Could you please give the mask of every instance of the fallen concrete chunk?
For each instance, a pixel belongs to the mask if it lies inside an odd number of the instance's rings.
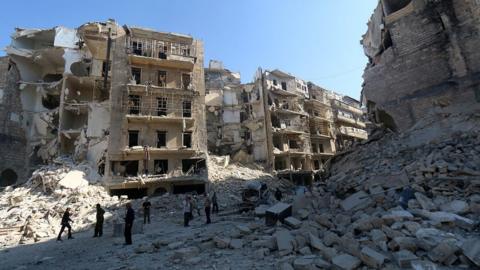
[[[314,259],[312,258],[305,258],[301,257],[294,260],[293,264],[293,268],[296,270],[312,270],[316,268],[313,263],[314,263]]]
[[[355,193],[347,198],[341,202],[341,206],[345,211],[356,210],[360,210],[365,208],[369,206],[373,202],[372,200],[367,193],[363,191],[358,191],[360,192]]]
[[[414,194],[416,199],[422,208],[429,211],[437,209],[436,208],[436,207],[432,200],[427,197],[421,193],[417,192]]]
[[[427,253],[428,257],[433,261],[442,263],[446,261],[460,249],[453,243],[446,242],[442,242],[436,247],[432,250]]]
[[[340,254],[342,255],[335,256],[332,260],[333,265],[341,269],[348,270],[356,269],[361,263],[359,259],[348,254]]]
[[[266,213],[267,208],[268,210],[268,205],[259,205],[259,206],[255,208],[254,212],[255,216],[262,217],[264,217]]]
[[[441,206],[440,209],[445,212],[448,212],[456,214],[463,214],[469,211],[469,204],[464,201],[459,200],[455,200]]]
[[[295,240],[289,231],[280,231],[276,232],[274,236],[275,236],[278,250],[288,252],[287,254],[292,251],[293,251],[293,244]]]
[[[415,270],[436,270],[440,268],[437,268],[437,265],[429,261],[423,261],[417,260],[419,261],[412,261],[411,264],[411,268]]]
[[[402,268],[406,268],[411,266],[411,262],[418,259],[418,257],[414,254],[411,252],[407,250],[401,250],[393,254],[396,260],[398,265]]]
[[[300,228],[300,227],[302,223],[302,222],[295,218],[290,216],[290,217],[285,218],[284,220],[285,224],[293,228]]]
[[[247,226],[242,224],[238,224],[237,226],[236,224],[236,228],[240,231],[241,234],[246,235],[251,233],[252,232],[250,228]]]
[[[214,244],[215,242],[216,247],[224,249],[229,247],[230,243],[231,240],[228,238],[221,238],[216,236],[213,238]]]
[[[89,182],[85,179],[85,174],[83,171],[77,170],[72,170],[66,174],[58,183],[61,186],[65,188],[73,189],[81,187],[88,186]]]
[[[194,246],[189,246],[191,247],[180,248],[182,249],[175,250],[173,255],[172,258],[174,259],[178,259],[185,260],[194,257],[200,253],[200,249]]]
[[[364,247],[361,251],[361,259],[365,264],[369,266],[377,269],[381,268],[384,263],[388,258],[382,254],[368,247]]]
[[[478,266],[480,267],[480,238],[472,238],[462,243],[462,244],[461,248],[464,255],[474,263]]]
[[[232,239],[229,244],[230,248],[235,249],[239,249],[243,247],[243,240],[241,239]]]
[[[413,219],[414,217],[410,212],[403,210],[394,210],[389,213],[382,216],[382,219],[387,220],[397,221],[408,220]]]
[[[273,226],[275,225],[277,221],[283,222],[285,218],[286,218],[292,215],[292,207],[290,204],[282,203],[280,202],[271,207],[267,209],[265,214],[266,218],[266,225],[269,226]]]

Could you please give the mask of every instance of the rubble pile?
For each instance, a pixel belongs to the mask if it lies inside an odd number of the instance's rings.
[[[214,156],[210,155],[208,161],[209,175],[209,179],[213,189],[216,193],[220,204],[231,205],[241,202],[241,194],[246,185],[250,181],[259,181],[265,183],[270,190],[274,190],[278,187],[284,190],[293,190],[292,184],[288,181],[279,179],[271,174],[267,173],[261,165],[253,164],[230,163],[229,156]]]
[[[53,165],[45,166],[35,171],[26,183],[16,188],[8,187],[0,194],[0,227],[10,233],[0,235],[1,247],[5,247],[20,244],[36,242],[56,235],[65,208],[70,206],[73,220],[72,229],[76,231],[83,229],[93,224],[95,220],[95,204],[101,203],[107,211],[105,217],[111,217],[113,213],[109,213],[108,208],[118,205],[119,201],[117,197],[110,197],[107,191],[101,186],[90,184],[98,181],[99,177],[88,165],[74,165],[71,161],[56,159]]]

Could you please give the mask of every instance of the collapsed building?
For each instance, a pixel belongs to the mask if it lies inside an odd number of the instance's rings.
[[[126,194],[140,196],[157,192],[182,192],[189,189],[204,190],[206,181],[206,134],[204,116],[203,44],[189,36],[118,25],[114,20],[102,23],[87,23],[75,29],[60,27],[42,30],[36,29],[17,29],[12,36],[12,43],[6,50],[9,60],[2,58],[2,70],[8,69],[1,81],[2,97],[1,117],[4,117],[0,148],[5,157],[15,156],[2,165],[2,181],[12,184],[17,179],[25,180],[35,165],[50,162],[58,156],[69,156],[77,163],[87,162],[103,176],[104,182],[113,194]]]
[[[280,177],[292,180],[299,184],[310,184],[315,175],[324,171],[325,163],[339,150],[344,150],[355,142],[367,139],[366,125],[363,119],[364,114],[359,101],[325,89],[280,70],[266,70],[258,69],[253,82],[244,84],[241,83],[239,74],[224,68],[222,62],[212,60],[205,70],[208,143],[209,151],[216,154],[229,155],[236,161],[245,162],[264,162],[268,170],[273,171]]]
[[[448,115],[454,113],[470,112],[479,109],[480,95],[479,85],[480,55],[478,49],[480,42],[479,28],[480,12],[478,1],[470,0],[455,1],[411,0],[394,1],[390,0],[381,0],[376,8],[368,24],[368,31],[363,37],[362,43],[369,62],[364,73],[364,84],[362,94],[362,102],[367,106],[370,119],[374,122],[381,123],[393,130],[403,130],[416,124],[420,119],[433,113]]]

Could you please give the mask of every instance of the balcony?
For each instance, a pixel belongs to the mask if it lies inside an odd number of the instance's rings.
[[[154,155],[191,155],[196,153],[195,149],[190,148],[186,148],[182,147],[178,148],[164,148],[148,147],[148,150],[149,154]],[[125,148],[122,152],[127,156],[139,156],[141,159],[145,153],[145,149],[141,146],[135,146],[133,147]]]
[[[362,121],[358,119],[355,119],[345,115],[337,114],[337,120],[340,122],[348,123],[349,124],[354,125],[360,128],[365,128],[366,126],[366,124]]]
[[[151,39],[144,39],[132,38],[129,42],[129,59],[133,65],[150,65],[162,67],[173,68],[192,69],[196,61],[196,55],[195,46],[188,44],[177,43]]]
[[[350,112],[357,115],[363,115],[363,111],[359,108],[348,104],[344,102],[337,100],[332,100],[332,105],[333,107],[342,109]]]
[[[127,84],[127,86],[128,94],[153,95],[157,94],[158,95],[166,95],[164,94],[179,96],[185,96],[190,97],[194,96],[196,92],[188,90],[186,90],[183,88],[160,87],[158,86],[153,85],[131,84]]]
[[[368,138],[368,134],[367,131],[361,129],[350,127],[340,126],[338,129],[339,133],[343,135],[351,137],[365,140]]]
[[[270,92],[281,96],[292,97],[297,97],[301,95],[298,93],[288,91],[283,89],[279,86],[276,86],[272,85],[269,90],[270,90]]]
[[[128,122],[140,122],[163,123],[186,123],[190,124],[194,122],[194,118],[192,116],[194,103],[191,98],[185,98],[172,95],[162,95],[158,96],[152,95],[145,96],[137,95],[129,95],[126,102],[123,105]]]
[[[320,100],[311,98],[310,99],[306,99],[305,102],[307,105],[314,106],[318,106],[331,107],[331,104],[328,102],[324,100]]]

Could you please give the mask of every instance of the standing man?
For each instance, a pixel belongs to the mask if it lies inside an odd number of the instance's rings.
[[[103,235],[103,231],[104,213],[105,213],[104,209],[102,209],[100,204],[97,204],[96,207],[96,223],[95,228],[94,237],[100,237]]]
[[[151,204],[148,199],[147,197],[146,199],[142,206],[143,206],[144,214],[144,224],[148,223],[147,222],[147,220],[149,225],[150,223],[150,212]]]
[[[131,245],[132,243],[132,232],[133,222],[135,217],[134,215],[134,211],[132,208],[131,203],[127,203],[126,205],[126,209],[125,226],[124,234],[125,238],[125,245]]]
[[[188,227],[189,226],[189,222],[191,218],[191,205],[192,207],[190,197],[189,195],[186,195],[185,199],[183,202],[184,221],[184,227]]]
[[[71,227],[69,223],[69,222],[73,222],[70,218],[70,208],[67,208],[63,215],[61,222],[61,229],[57,238],[57,241],[62,241],[61,236],[65,229],[66,228],[68,228],[68,239],[73,239],[71,232]]]
[[[218,205],[217,198],[215,190],[212,197],[212,205],[213,207],[212,211],[213,213],[217,213],[218,215]]]
[[[283,197],[282,194],[282,193],[278,187],[277,186],[275,193],[275,197],[277,201],[281,201],[282,197]]]
[[[210,224],[211,222],[210,217],[211,205],[211,201],[207,193],[205,193],[205,199],[204,203],[206,218],[206,224]]]

